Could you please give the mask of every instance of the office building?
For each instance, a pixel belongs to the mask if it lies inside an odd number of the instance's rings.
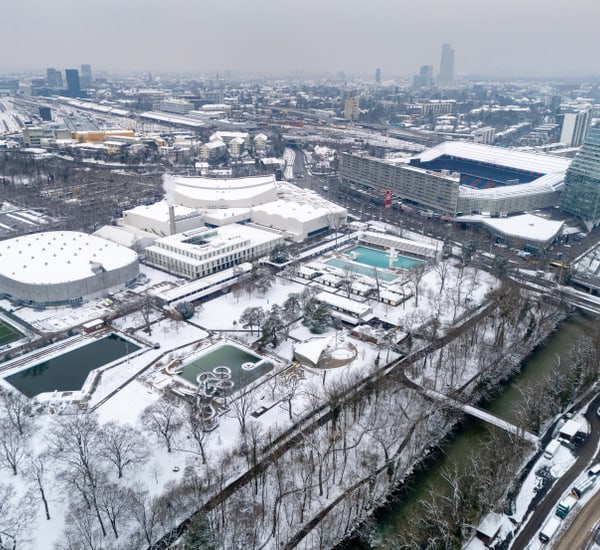
[[[413,77],[413,89],[424,88],[430,88],[433,84],[433,65],[425,65],[420,68],[419,74]]]
[[[440,71],[438,80],[438,84],[440,87],[447,86],[451,86],[454,82],[454,74],[455,52],[450,44],[443,44],[442,48],[440,66]]]
[[[591,109],[581,111],[572,113],[565,113],[563,119],[560,138],[560,142],[570,147],[577,147],[581,146],[587,134],[591,120]]]
[[[375,72],[375,81],[378,83],[382,82],[381,81],[381,69],[379,68],[377,68]]]
[[[589,230],[600,224],[600,127],[590,130],[583,144],[567,170],[562,197],[562,209],[566,212],[580,218]]]
[[[79,77],[79,71],[76,69],[66,69],[65,72],[67,84],[67,92],[70,97],[81,97],[81,89]]]
[[[54,68],[47,68],[46,73],[46,85],[51,88],[61,88],[63,85],[62,73]]]
[[[80,80],[81,88],[86,89],[90,88],[93,82],[92,68],[90,64],[82,64],[81,67]]]
[[[147,264],[162,270],[191,279],[202,277],[267,255],[274,247],[283,243],[281,234],[246,225],[233,224],[216,228],[204,227],[157,239],[154,244],[145,249],[145,260]]]

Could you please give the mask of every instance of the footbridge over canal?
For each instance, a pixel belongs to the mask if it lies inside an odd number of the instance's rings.
[[[431,399],[441,402],[448,406],[462,411],[483,421],[493,425],[536,445],[538,444],[539,438],[535,435],[490,413],[479,408],[464,403],[434,390],[428,389],[416,385],[411,387],[413,387]]]

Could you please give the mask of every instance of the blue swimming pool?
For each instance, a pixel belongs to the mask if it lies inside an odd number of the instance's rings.
[[[383,268],[389,268],[389,252],[362,246],[356,246],[344,253],[354,261],[374,267]],[[397,254],[392,267],[404,269],[411,269],[423,261]]]
[[[375,278],[375,268],[365,266],[358,263],[356,263],[335,258],[325,261],[326,264],[348,271]],[[394,274],[388,271],[384,271],[377,269],[377,278],[389,282],[393,281],[398,277]]]

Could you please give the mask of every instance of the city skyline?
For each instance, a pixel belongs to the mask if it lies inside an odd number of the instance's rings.
[[[51,67],[63,69],[89,63],[96,69],[109,71],[208,72],[231,70],[252,73],[315,73],[345,71],[347,75],[360,74],[373,75],[376,67],[380,67],[385,79],[397,75],[413,75],[421,65],[438,65],[441,43],[450,43],[456,52],[456,75],[475,74],[518,76],[570,76],[600,73],[600,64],[594,55],[599,43],[593,24],[600,15],[600,4],[591,0],[579,0],[565,7],[535,1],[525,4],[511,0],[474,3],[469,0],[458,0],[450,4],[436,0],[427,0],[412,9],[376,0],[365,10],[360,3],[329,2],[324,4],[309,0],[294,9],[273,0],[258,0],[250,5],[236,0],[228,4],[227,11],[214,4],[201,5],[182,0],[166,3],[155,0],[130,0],[126,3],[109,0],[98,6],[67,0],[32,1],[11,4],[0,24],[0,47],[11,54],[0,61],[0,71],[35,71]],[[577,30],[577,41],[559,39]]]

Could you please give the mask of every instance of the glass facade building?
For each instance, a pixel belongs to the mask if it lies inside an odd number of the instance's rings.
[[[600,128],[590,130],[581,148],[567,170],[562,198],[562,209],[566,212],[580,218],[589,230],[600,223]]]

